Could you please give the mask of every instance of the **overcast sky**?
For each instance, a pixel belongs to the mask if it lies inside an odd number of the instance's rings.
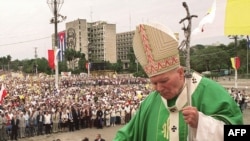
[[[133,30],[137,24],[147,22],[158,22],[167,26],[175,32],[179,32],[182,40],[183,33],[181,29],[183,25],[178,22],[186,16],[186,12],[182,5],[183,0],[64,0],[64,2],[59,13],[67,17],[66,21],[58,24],[58,31],[65,30],[65,23],[78,19],[87,19],[87,22],[96,21],[106,21],[117,26],[117,33]],[[54,32],[54,25],[49,23],[53,15],[47,3],[47,0],[0,0],[0,57],[11,55],[13,60],[16,59],[22,60],[23,59],[30,59],[35,58],[35,48],[37,48],[38,58],[43,57],[47,58],[47,50],[51,48],[51,36]],[[224,5],[225,0],[218,0],[217,5],[215,21],[211,25],[207,25],[205,31],[199,35],[192,36],[191,44],[206,44],[221,43],[226,44],[230,41],[227,37],[223,35],[222,24],[225,6]],[[188,4],[191,14],[199,16],[193,19],[193,29],[197,26],[199,22],[207,12],[210,7],[212,6],[213,0],[186,0],[185,2]]]

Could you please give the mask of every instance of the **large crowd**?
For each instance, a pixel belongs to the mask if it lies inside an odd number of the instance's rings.
[[[75,75],[60,77],[59,87],[55,89],[55,77],[42,74],[33,76],[18,74],[6,74],[1,76],[1,81],[8,94],[1,103],[0,112],[0,141],[4,141],[9,139],[16,140],[19,138],[24,138],[60,132],[73,132],[76,130],[80,130],[90,128],[96,128],[101,129],[105,127],[112,127],[118,124],[127,124],[134,115],[141,102],[149,93],[152,89],[148,79],[146,78],[133,77],[129,75],[120,75],[122,76],[113,75],[112,77],[108,76],[89,77],[85,75]],[[239,90],[232,88],[227,90],[239,105],[243,111],[246,107],[250,99],[244,90]]]
[[[240,108],[242,112],[246,109],[248,108],[248,103],[250,102],[250,98],[248,93],[247,93],[245,89],[238,89],[231,87],[233,88],[228,89],[230,88],[227,88],[228,91],[232,98],[233,98]]]
[[[151,88],[148,79],[144,78],[134,77],[127,75],[121,75],[91,77],[84,75],[75,75],[60,77],[58,88],[55,88],[55,77],[42,74],[33,76],[18,74],[6,74],[1,76],[1,82],[7,91],[7,95],[1,103],[1,117],[2,123],[0,127],[0,141],[9,139],[16,140],[19,138],[23,138],[61,132],[72,132],[76,130],[91,128],[96,128],[101,129],[105,127],[110,127],[115,126],[118,124],[126,124],[135,113],[140,103],[152,89]]]

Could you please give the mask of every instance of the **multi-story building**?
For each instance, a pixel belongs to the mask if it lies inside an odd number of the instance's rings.
[[[129,61],[130,63],[129,56],[129,52],[130,54],[133,46],[133,39],[135,32],[136,31],[130,31],[128,32],[124,32],[116,34],[116,39],[117,53],[117,57],[118,61],[120,59],[123,63],[123,69],[127,69],[129,66]]]
[[[84,19],[77,19],[77,20],[66,23],[66,40],[67,48],[71,48],[75,50],[76,51],[80,51],[80,52],[85,54],[86,59],[88,59],[88,38],[87,21]]]
[[[66,30],[58,33],[58,41],[61,41],[61,38],[64,37],[64,46],[67,50],[67,48],[71,48],[75,50],[85,54],[86,61],[87,60],[88,60],[92,62],[105,62],[116,63],[118,59],[117,60],[116,29],[116,25],[114,24],[110,24],[106,22],[102,21],[92,22],[87,22],[86,19],[79,19],[66,23]],[[54,49],[54,35],[52,35],[52,45]],[[61,53],[63,54],[64,49],[63,51],[61,48]],[[126,59],[123,56],[122,60]],[[125,49],[122,50],[125,52]]]
[[[109,24],[103,21],[97,21],[99,22],[88,23],[88,42],[89,40],[88,49],[88,60],[92,62],[105,62],[116,63],[117,61],[116,42],[116,25],[114,24]]]

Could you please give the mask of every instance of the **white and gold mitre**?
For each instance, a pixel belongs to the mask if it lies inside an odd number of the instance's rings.
[[[134,38],[133,41],[133,47],[135,55],[137,59],[142,66],[144,70],[150,78],[151,77],[169,71],[180,66],[180,63],[178,47],[178,41],[176,38],[175,34],[170,30],[162,25],[158,24],[141,24],[136,27]]]

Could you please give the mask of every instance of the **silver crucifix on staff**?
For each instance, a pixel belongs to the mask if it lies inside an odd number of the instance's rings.
[[[187,85],[187,97],[188,105],[191,106],[192,106],[191,94],[190,90],[192,74],[191,75],[190,64],[190,38],[191,34],[192,18],[196,18],[199,16],[195,15],[190,15],[189,9],[187,4],[185,3],[187,2],[182,2],[183,6],[185,9],[187,13],[187,16],[185,18],[181,19],[180,24],[182,23],[183,24],[183,28],[182,29],[184,32],[185,39],[183,40],[178,48],[179,48],[179,50],[183,51],[185,56],[186,62],[186,74],[185,74]],[[192,132],[191,128],[189,125],[188,132],[188,141],[193,141]],[[186,26],[184,21],[187,21],[187,26]]]

